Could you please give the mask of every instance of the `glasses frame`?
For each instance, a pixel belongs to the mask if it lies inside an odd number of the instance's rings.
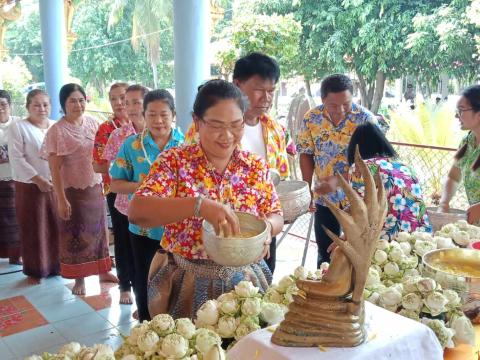
[[[210,120],[206,120],[203,118],[199,118],[199,120],[208,126],[212,131],[216,133],[220,133],[226,130],[233,134],[237,134],[243,130],[245,126],[245,120],[243,119],[240,124],[240,126],[236,127],[228,125],[213,125],[208,121]]]

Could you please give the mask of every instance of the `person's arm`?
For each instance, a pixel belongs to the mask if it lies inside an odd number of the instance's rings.
[[[108,174],[109,162],[103,159],[103,153],[107,140],[108,142],[108,137],[106,127],[109,125],[106,123],[104,123],[99,126],[95,135],[95,139],[94,141],[95,145],[93,149],[93,159],[92,164],[94,172],[104,175]]]
[[[108,174],[109,164],[110,163],[104,160],[102,163],[99,163],[95,161],[92,162],[93,168],[96,173],[104,174]]]
[[[135,192],[140,185],[142,183],[138,182],[132,182],[127,180],[111,178],[110,190],[115,193],[124,194],[131,194]]]
[[[61,217],[64,221],[70,219],[71,215],[71,207],[66,197],[64,189],[64,184],[63,179],[61,175],[61,169],[63,165],[63,157],[55,154],[51,153],[48,159],[50,170],[52,175],[52,179],[53,187],[56,193],[57,197],[57,202],[60,219]]]
[[[272,232],[272,236],[275,236],[279,234],[283,229],[284,224],[284,220],[282,216],[276,213],[273,213],[266,216],[267,221],[270,223],[272,229],[271,232]]]
[[[180,222],[189,217],[194,216],[195,208],[198,199],[194,197],[184,198],[165,198],[153,196],[136,196],[129,202],[128,214],[129,222],[145,228],[149,228],[163,226],[173,223]],[[215,201],[206,198],[201,201],[199,209],[199,215],[213,225],[218,235],[220,226],[224,232],[224,236],[228,237],[230,233],[240,233],[239,221],[233,210],[229,207]],[[220,225],[226,220],[225,226]]]
[[[444,184],[440,201],[438,209],[441,212],[449,212],[449,204],[456,191],[457,187],[461,180],[461,170],[455,165],[453,165],[449,172],[446,180]]]

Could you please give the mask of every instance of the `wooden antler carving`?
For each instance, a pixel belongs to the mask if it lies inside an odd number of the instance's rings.
[[[338,246],[333,253],[329,270],[321,281],[298,280],[297,285],[304,295],[295,297],[284,320],[274,334],[271,341],[276,344],[286,346],[313,346],[320,345],[346,347],[360,345],[365,339],[363,305],[363,293],[374,249],[384,222],[387,210],[387,205],[384,188],[378,173],[374,179],[367,166],[361,158],[357,147],[355,155],[355,163],[362,175],[365,185],[365,195],[363,199],[359,196],[342,176],[337,175],[338,181],[350,202],[350,212],[343,211],[327,200],[327,205],[341,225],[345,235],[344,240],[325,228],[326,232]]]

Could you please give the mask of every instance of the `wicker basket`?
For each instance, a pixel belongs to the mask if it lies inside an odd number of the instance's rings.
[[[427,207],[427,211],[429,218],[431,224],[434,232],[440,230],[445,225],[449,223],[453,223],[459,220],[466,220],[466,215],[465,211],[458,209],[451,208],[448,213],[441,213],[437,212],[437,207]]]
[[[276,188],[282,208],[285,222],[292,222],[302,215],[308,212],[311,200],[311,197],[308,184],[307,182],[298,180],[292,180],[290,181],[281,181]]]

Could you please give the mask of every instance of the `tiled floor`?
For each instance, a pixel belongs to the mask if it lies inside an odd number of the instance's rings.
[[[32,354],[40,354],[45,351],[55,352],[64,344],[70,341],[76,341],[86,345],[92,345],[96,343],[108,343],[115,349],[121,344],[121,334],[128,335],[136,322],[132,317],[136,305],[120,305],[118,286],[110,284],[99,285],[97,277],[91,277],[86,280],[87,293],[85,297],[79,297],[71,294],[72,280],[53,277],[44,280],[38,285],[30,285],[21,271],[21,266],[12,266],[4,259],[0,259],[0,360],[20,360]],[[277,250],[277,261],[274,281],[278,281],[283,276],[291,273],[301,262],[305,241],[302,237],[288,235]],[[313,269],[316,261],[316,246],[311,243],[307,258],[307,267]],[[297,235],[305,235],[304,227],[300,223],[291,230]]]

